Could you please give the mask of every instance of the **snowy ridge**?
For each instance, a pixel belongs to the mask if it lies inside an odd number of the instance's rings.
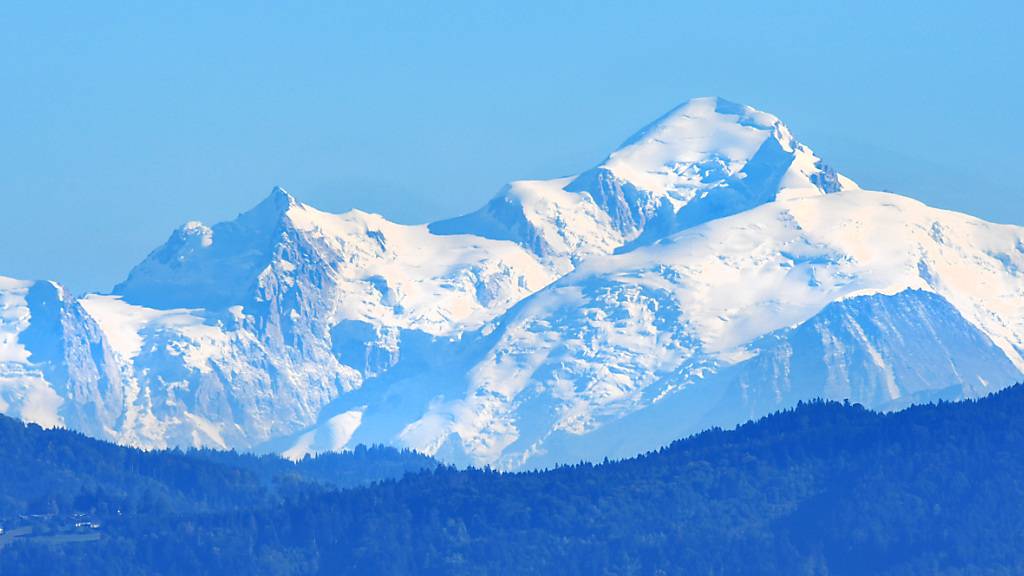
[[[432,224],[430,230],[442,234],[469,233],[492,238],[512,240],[532,250],[563,273],[588,256],[610,253],[653,241],[675,231],[770,202],[782,193],[816,195],[857,188],[856,183],[826,166],[809,148],[799,143],[775,116],[719,98],[698,98],[685,102],[631,137],[599,165],[576,176],[557,180],[513,182],[481,210],[461,217]]]
[[[360,387],[365,377],[378,375],[398,361],[402,332],[409,331],[432,337],[457,337],[463,330],[476,328],[556,278],[532,254],[511,243],[471,237],[431,235],[425,226],[403,226],[357,210],[339,215],[325,213],[300,203],[279,187],[266,200],[233,221],[209,227],[192,221],[173,233],[170,240],[135,268],[113,295],[87,295],[80,302],[105,331],[109,344],[125,367],[134,417],[111,435],[115,440],[148,446],[199,445],[248,448],[313,424],[322,408],[340,394]]]
[[[1024,230],[932,208],[898,195],[864,191],[827,165],[771,114],[716,98],[700,98],[684,103],[635,134],[598,165],[569,178],[514,181],[478,212],[428,225],[404,226],[358,210],[332,215],[302,203],[280,188],[236,219],[215,225],[186,222],[109,293],[74,298],[57,284],[0,278],[0,411],[46,424],[69,426],[99,437],[144,447],[199,446],[276,451],[292,458],[367,442],[413,447],[450,461],[512,468],[633,454],[710,425],[727,426],[810,397],[850,398],[884,410],[924,400],[978,396],[1010,384],[1024,371]]]
[[[431,235],[425,226],[408,226],[392,223],[380,216],[355,210],[339,215],[329,214],[300,203],[282,189],[276,188],[265,201],[236,220],[210,228],[192,221],[177,231],[168,242],[133,270],[127,281],[114,288],[128,302],[159,308],[219,309],[261,300],[267,287],[276,282],[292,287],[301,268],[310,266],[333,297],[325,309],[328,324],[343,320],[368,320],[440,335],[478,326],[529,293],[538,290],[556,278],[529,253],[509,243],[473,237],[448,237]]]
[[[431,453],[454,441],[470,462],[519,465],[543,449],[543,438],[556,430],[580,436],[648,406],[727,367],[757,357],[760,339],[807,323],[832,303],[873,295],[892,296],[914,291],[934,293],[950,304],[961,318],[981,331],[1005,363],[1004,380],[1021,374],[1024,345],[1024,229],[990,224],[965,215],[933,209],[907,198],[878,192],[852,191],[785,199],[675,234],[659,243],[624,254],[589,260],[573,272],[508,313],[485,349],[466,364],[468,390],[465,397],[433,404],[425,415],[399,433],[406,444]],[[541,403],[549,420],[543,428],[522,432],[524,406]],[[901,380],[889,380],[890,401],[900,397]],[[879,359],[875,366],[884,372],[887,368]],[[865,375],[849,374],[852,383]]]

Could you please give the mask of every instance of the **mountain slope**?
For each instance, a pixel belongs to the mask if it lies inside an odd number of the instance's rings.
[[[152,416],[140,430],[121,430],[122,439],[149,446],[207,445],[246,448],[311,424],[326,403],[397,363],[404,332],[432,337],[457,337],[461,331],[478,326],[555,278],[533,256],[513,244],[478,238],[433,236],[422,226],[400,226],[375,215],[354,211],[341,215],[326,214],[300,203],[279,188],[262,203],[234,220],[211,228],[189,222],[131,272],[111,296],[91,295],[81,301],[107,332],[146,397],[145,411]],[[346,445],[350,431],[338,426],[325,444],[336,449]],[[347,419],[358,426],[358,411]]]
[[[106,437],[118,422],[130,416],[125,413],[125,387],[119,364],[101,329],[74,298],[61,286],[51,282],[29,282],[0,277],[0,412],[51,426],[70,426],[95,436]]]
[[[431,402],[424,416],[397,434],[408,446],[461,461],[515,466],[551,458],[544,443],[552,433],[578,437],[667,399],[698,382],[722,390],[719,372],[765,354],[743,384],[761,401],[732,406],[733,420],[712,420],[725,425],[812,397],[851,398],[879,408],[919,392],[920,374],[946,388],[942,398],[971,397],[1009,384],[1021,374],[1024,345],[1024,229],[990,224],[964,215],[932,209],[908,198],[875,192],[849,191],[840,193],[787,198],[677,233],[658,243],[625,254],[589,260],[572,273],[513,308],[459,368],[466,373],[466,393]],[[772,338],[822,340],[817,359],[800,364],[768,360],[782,353]],[[703,408],[697,400],[674,402],[673,418],[693,425],[674,429],[677,434],[699,430]],[[872,326],[828,317],[874,303],[880,308],[858,315],[880,325]],[[558,461],[573,461],[582,455],[571,450],[554,453]],[[947,350],[947,357],[936,366],[926,351]],[[654,435],[657,427],[636,425],[634,432]],[[986,368],[978,372],[971,358],[986,358]],[[881,374],[884,389],[869,391]]]

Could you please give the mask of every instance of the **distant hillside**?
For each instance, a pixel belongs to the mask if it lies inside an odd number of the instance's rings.
[[[878,414],[856,405],[814,401],[730,431],[712,430],[630,460],[515,474],[442,467],[369,487],[342,491],[278,485],[279,505],[238,507],[239,497],[256,491],[243,466],[228,467],[207,458],[173,453],[142,454],[96,443],[85,443],[93,452],[75,450],[83,438],[64,432],[43,432],[4,421],[4,451],[11,428],[45,447],[37,460],[23,449],[17,465],[3,467],[1,493],[9,494],[10,478],[38,477],[43,492],[67,457],[78,462],[73,469],[130,470],[123,483],[173,487],[181,499],[228,511],[197,513],[179,509],[145,509],[108,520],[98,541],[67,543],[16,541],[0,551],[1,574],[364,574],[1020,574],[1024,570],[1024,390],[1020,384],[981,400],[916,406],[898,413]],[[90,459],[125,458],[114,465]]]
[[[319,490],[351,487],[402,476],[406,473],[434,467],[434,460],[416,453],[384,447],[359,447],[353,452],[328,454],[293,462],[274,456],[259,456],[209,450],[145,452],[92,439],[76,432],[59,429],[47,430],[0,415],[0,526],[9,525],[23,515],[63,515],[86,513],[92,518],[107,519],[120,516],[204,513],[277,505],[289,490],[281,488],[290,484],[303,485]]]

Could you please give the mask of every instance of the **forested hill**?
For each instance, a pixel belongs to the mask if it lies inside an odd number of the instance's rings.
[[[142,451],[92,439],[76,432],[60,429],[47,430],[0,415],[0,527],[15,525],[19,516],[65,516],[80,513],[104,521],[135,514],[152,517],[171,512],[188,513],[223,511],[276,505],[300,485],[315,490],[352,487],[397,477],[437,465],[432,459],[414,452],[383,447],[359,447],[352,452],[328,454],[293,462],[274,456],[258,456],[209,450],[178,451]]]
[[[856,405],[815,402],[727,431],[709,431],[632,460],[516,474],[442,467],[364,488],[343,491],[297,490],[287,493],[281,505],[200,514],[168,512],[124,515],[104,526],[99,541],[68,544],[16,542],[0,551],[0,574],[102,574],[602,574],[1020,574],[1024,566],[1024,387],[1016,386],[981,400],[918,406],[893,414],[876,414]],[[22,474],[44,474],[54,459],[21,458]],[[210,464],[190,456],[165,454],[184,467]],[[52,433],[52,451],[62,451],[66,435]],[[224,481],[213,489],[237,490],[236,484]]]

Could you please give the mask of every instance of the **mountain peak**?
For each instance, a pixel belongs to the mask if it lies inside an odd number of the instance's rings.
[[[716,96],[706,96],[693,98],[683,102],[672,109],[661,118],[665,118],[682,113],[694,117],[706,117],[714,114],[725,115],[741,115],[749,111],[757,111],[752,107]]]
[[[288,192],[282,186],[274,186],[270,193],[256,208],[258,209],[262,207],[278,213],[283,213],[294,206],[298,205],[298,201]]]
[[[628,138],[612,155],[636,146],[653,144],[668,145],[681,141],[691,141],[705,151],[713,149],[713,140],[724,132],[734,131],[737,126],[760,131],[770,131],[779,127],[784,128],[780,120],[775,116],[748,106],[717,97],[701,97],[688,100],[670,110]]]
[[[260,203],[229,221],[210,226],[194,221],[188,222],[174,231],[168,241],[152,252],[130,272],[127,279],[114,287],[113,293],[124,297],[126,302],[162,309],[181,308],[215,308],[240,302],[258,275],[271,259],[275,244],[280,238],[283,229],[293,227],[290,216],[300,205],[297,200],[280,186],[275,186]]]
[[[517,242],[551,261],[574,262],[592,253],[621,252],[655,241],[675,231],[732,214],[775,200],[784,190],[788,197],[822,194],[857,188],[856,184],[825,163],[811,149],[798,142],[777,116],[719,97],[700,97],[681,103],[634,134],[597,165],[566,179],[515,182],[480,210],[464,216],[431,224],[430,231],[440,234],[468,233]]]
[[[742,211],[773,200],[785,189],[799,189],[801,194],[833,192],[853,184],[822,163],[812,151],[798,142],[776,116],[718,97],[703,97],[689,100],[669,111],[633,135],[596,167],[583,173],[566,186],[567,191],[588,193],[600,207],[606,211],[627,242],[623,249],[653,241],[671,231]],[[657,222],[648,230],[648,222]]]
[[[293,196],[280,186],[275,186],[268,195],[262,201],[252,208],[240,214],[234,221],[218,225],[215,229],[219,227],[236,227],[247,230],[251,234],[261,235],[275,232],[280,226],[290,226],[288,215],[297,207],[303,206]]]

